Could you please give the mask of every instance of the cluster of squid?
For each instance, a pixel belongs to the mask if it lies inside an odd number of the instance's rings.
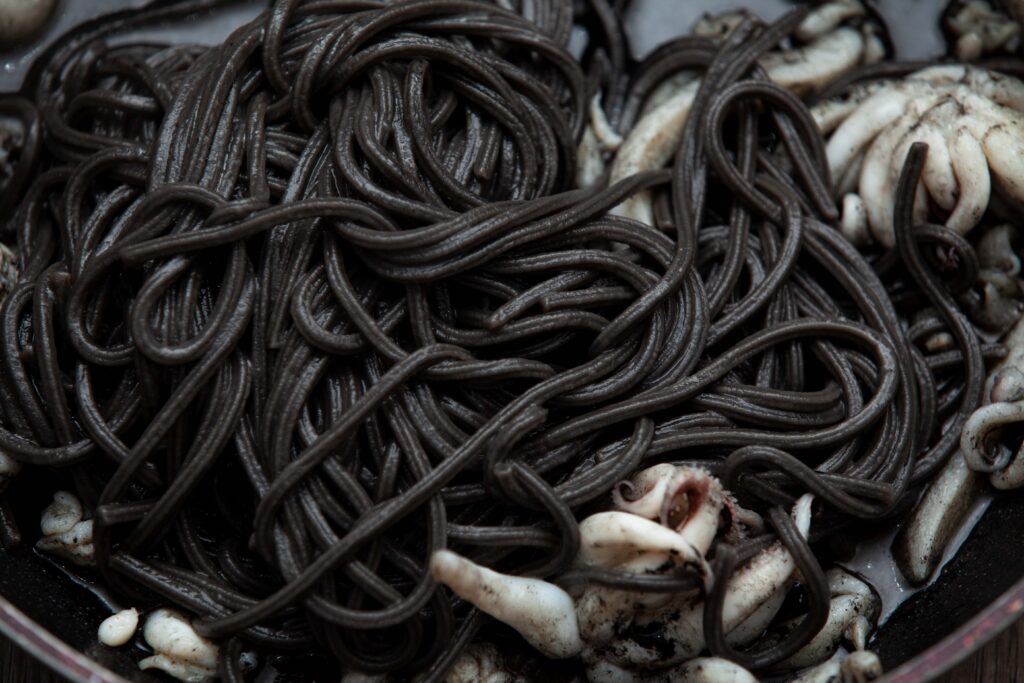
[[[499,574],[445,549],[434,554],[429,565],[435,578],[465,600],[518,631],[536,649],[549,658],[579,657],[584,662],[588,679],[594,683],[753,682],[759,679],[737,664],[721,658],[699,656],[706,648],[703,625],[706,593],[703,585],[679,593],[647,593],[590,584],[571,592],[544,580]],[[650,575],[692,571],[706,583],[713,580],[707,557],[717,539],[734,539],[763,526],[758,514],[740,507],[716,478],[698,467],[659,464],[638,473],[615,491],[613,509],[593,514],[580,522],[580,548],[575,561],[576,568]],[[843,681],[869,681],[881,675],[880,661],[865,647],[881,604],[869,584],[836,567],[827,573],[831,599],[826,625],[809,643],[774,667],[781,671],[806,669],[798,681],[829,680],[838,674]],[[795,559],[780,541],[766,546],[729,577],[721,610],[727,642],[739,648],[794,628],[788,620],[773,624],[798,577]],[[455,668],[461,680],[513,681],[510,673],[501,678],[500,661],[492,647],[465,651]],[[806,539],[811,524],[813,496],[805,495],[794,504],[791,514],[798,532]],[[654,625],[661,634],[656,644],[642,636]],[[845,642],[850,652],[833,657]]]

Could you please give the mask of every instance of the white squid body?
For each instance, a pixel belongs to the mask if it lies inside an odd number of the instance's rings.
[[[610,184],[642,172],[664,167],[677,151],[700,81],[692,72],[680,72],[668,78],[653,91],[645,103],[638,120],[620,144],[599,145],[597,133],[603,118],[592,113],[593,122],[584,135],[579,154],[577,183],[586,188],[602,176],[604,165],[601,152],[618,148],[609,173]],[[812,91],[861,64],[874,62],[884,57],[884,47],[875,34],[839,25],[848,19],[865,15],[864,6],[857,0],[834,0],[818,7],[807,16],[795,33],[796,37],[805,42],[803,46],[766,54],[759,62],[773,81],[797,93]],[[613,210],[614,214],[634,219],[650,225],[654,224],[652,203],[649,192],[637,192]],[[731,14],[701,21],[696,28],[698,33],[719,34],[732,29],[740,15]]]
[[[991,402],[977,409],[966,421],[961,437],[961,450],[968,466],[978,470],[984,461],[982,451],[998,436],[997,432],[1008,425],[1024,422],[1024,317],[1017,322],[1003,341],[1009,353],[990,375],[986,384],[987,394]],[[990,475],[990,482],[997,489],[1006,490],[1018,488],[1024,485],[1024,443],[1011,458],[1006,467]]]
[[[540,579],[504,575],[481,566],[451,551],[439,550],[432,555],[429,567],[435,580],[448,586],[452,591],[484,612],[514,628],[536,649],[551,658],[568,658],[578,654],[582,647],[572,598],[561,588]]]
[[[934,210],[945,216],[945,224],[963,235],[976,225],[988,208],[994,185],[1010,203],[1024,203],[1024,82],[968,65],[943,65],[918,71],[900,80],[882,85],[873,83],[854,90],[843,102],[825,102],[812,112],[823,134],[830,135],[826,152],[839,197],[854,191],[863,199],[863,209],[872,237],[888,248],[894,245],[893,212],[897,182],[908,150],[915,141],[929,144],[929,152],[915,200],[915,219],[924,220]],[[857,226],[858,220],[843,218],[843,227],[852,240],[863,241],[850,226]]]
[[[883,668],[877,654],[867,650],[861,650],[845,655],[838,653],[829,660],[800,673],[796,678],[792,679],[789,683],[867,683],[878,680],[883,675]]]
[[[979,310],[972,312],[972,319],[988,330],[1000,333],[1008,332],[1016,323],[1024,312],[1024,285],[1020,279],[1021,269],[1020,259],[1015,252],[1013,242],[1018,230],[1009,224],[1001,224],[988,229],[982,235],[975,246],[979,267],[978,280],[982,287],[982,304]]]
[[[988,53],[999,51],[1015,52],[1020,47],[1020,24],[1010,18],[1002,11],[986,0],[969,0],[955,6],[946,21],[946,26],[956,38],[953,50],[957,58],[964,61],[974,61]]]
[[[655,673],[636,674],[606,663],[601,669],[592,668],[587,672],[591,681],[604,681],[608,683],[758,683],[757,677],[741,666],[731,661],[715,657],[698,657],[668,670]]]
[[[807,644],[776,667],[781,671],[800,669],[818,664],[832,657],[844,639],[851,643],[856,650],[863,650],[880,608],[880,600],[869,585],[860,579],[840,569],[833,569],[826,573],[831,596],[828,618],[824,627]],[[780,626],[784,630],[797,626],[794,621]]]
[[[480,566],[446,549],[434,553],[430,567],[435,578],[474,605],[520,632],[528,642],[547,656],[561,658],[582,655],[591,681],[720,680],[702,677],[707,667],[678,666],[700,654],[704,647],[702,622],[703,604],[698,591],[687,594],[651,594],[590,586],[575,596],[552,584],[535,579],[503,575]],[[734,509],[718,481],[702,469],[661,464],[639,473],[627,487],[628,497],[616,492],[616,510],[594,514],[580,523],[581,544],[576,565],[639,573],[662,573],[685,565],[707,574],[705,555],[716,537],[724,508]],[[723,609],[723,625],[731,643],[738,645],[750,643],[761,634],[778,611],[796,569],[792,556],[778,541],[757,554],[729,578]],[[649,649],[633,638],[631,628],[660,627],[667,647]],[[792,510],[797,529],[806,537],[810,525],[811,497],[803,496]],[[716,671],[725,666],[718,660],[705,663]],[[745,681],[738,670],[730,680]]]
[[[894,541],[893,552],[902,573],[911,583],[922,584],[934,573],[952,536],[960,526],[978,491],[979,474],[976,470],[984,466],[985,458],[983,453],[999,430],[1010,424],[1024,421],[1024,318],[1020,318],[1003,340],[1009,353],[992,371],[987,378],[984,395],[985,404],[976,410],[967,420],[961,434],[961,447],[933,479]],[[1020,446],[1005,468],[989,475],[990,482],[997,489],[1014,489],[1024,485],[1024,446]]]
[[[617,498],[627,509],[648,511],[648,516],[617,510],[594,514],[580,523],[581,545],[575,562],[582,567],[616,568],[635,572],[657,572],[673,566],[695,566],[706,572],[704,557],[714,538],[725,495],[718,481],[701,469],[660,465],[638,474],[631,487],[639,496],[630,502]],[[586,588],[577,601],[562,589],[543,580],[499,574],[445,549],[434,553],[429,566],[435,579],[485,612],[518,630],[529,643],[549,657],[564,658],[579,655],[586,639],[611,640],[618,625],[627,624],[637,607],[664,603],[668,597],[599,588]],[[650,519],[664,515],[675,520],[675,528],[670,528]]]
[[[139,669],[158,669],[186,683],[205,683],[213,680],[217,677],[218,647],[212,642],[201,636],[194,630],[190,621],[186,616],[172,609],[161,608],[148,615],[143,630],[143,636],[148,645],[153,648],[154,654],[139,662]]]
[[[501,655],[496,647],[490,643],[473,643],[465,648],[456,659],[445,678],[445,683],[525,683],[525,679],[515,675],[506,669]]]
[[[118,612],[105,619],[98,628],[98,640],[103,644],[109,647],[119,647],[130,641],[136,631],[139,621],[139,611],[133,607]]]
[[[84,511],[81,503],[75,495],[66,491],[59,491],[54,494],[54,500],[43,510],[40,526],[43,536],[36,542],[36,549],[54,555],[78,565],[87,566],[95,564],[95,553],[93,543],[93,520],[83,520]]]

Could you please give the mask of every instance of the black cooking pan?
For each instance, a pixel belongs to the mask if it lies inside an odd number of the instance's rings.
[[[1024,538],[1024,495],[998,494],[960,549],[930,587],[905,599],[879,630],[870,646],[879,654],[888,673],[884,680],[893,683],[909,683],[934,679],[1005,629],[1024,611]],[[0,554],[0,632],[72,681],[95,683],[164,680],[140,671],[135,662],[145,654],[140,647],[106,648],[96,640],[96,626],[119,605],[97,585],[76,576],[30,548],[41,510],[56,485],[52,476],[28,473],[20,477],[16,489],[5,494],[28,537],[19,551]],[[687,31],[701,13],[747,6],[770,20],[794,3],[782,0],[633,0],[626,28],[638,57],[666,39]],[[0,92],[17,90],[30,75],[30,64],[63,32],[86,21],[102,21],[107,13],[148,4],[148,0],[60,0],[50,23],[35,40],[0,55]],[[945,51],[938,20],[945,3],[938,0],[878,0],[873,7],[888,26],[898,57],[905,59],[928,59]],[[261,683],[339,680],[330,663],[314,657],[266,661],[256,679]],[[186,27],[189,39],[216,40],[260,8],[258,3],[239,2],[223,13]],[[173,40],[182,33],[180,27],[168,30],[158,29],[151,35]]]

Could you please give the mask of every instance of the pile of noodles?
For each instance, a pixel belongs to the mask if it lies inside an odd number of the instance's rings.
[[[827,613],[827,588],[815,555],[780,511],[805,491],[818,496],[813,544],[856,521],[890,515],[955,449],[963,420],[978,403],[987,359],[998,355],[960,310],[955,297],[975,281],[977,263],[969,243],[942,227],[909,222],[913,185],[904,183],[897,209],[898,250],[866,258],[840,236],[822,139],[801,100],[769,82],[755,60],[781,43],[801,19],[797,12],[768,27],[748,22],[724,40],[681,37],[633,65],[606,0],[586,3],[483,0],[282,0],[214,48],[127,41],[134,26],[182,17],[216,2],[190,2],[134,14],[79,31],[59,43],[36,73],[28,97],[0,104],[24,123],[24,144],[4,194],[21,277],[0,307],[0,449],[26,465],[59,469],[95,520],[96,570],[114,591],[140,605],[173,604],[196,616],[200,633],[223,639],[221,676],[238,681],[237,651],[328,651],[344,670],[438,678],[485,620],[429,578],[429,554],[445,546],[501,572],[664,591],[690,588],[693,578],[566,573],[578,547],[577,519],[608,504],[612,488],[639,468],[666,461],[706,465],[746,505],[764,514],[797,558],[812,617],[782,642],[755,653],[732,652],[721,633],[722,577],[765,539],[719,548],[706,622],[710,649],[757,668],[778,661],[807,641]],[[595,93],[621,133],[629,130],[651,88],[683,68],[704,79],[670,168],[587,189],[574,189],[576,151]],[[609,210],[640,189],[653,191],[656,227],[614,216]],[[574,24],[590,30],[581,60],[566,50]],[[921,340],[945,330],[957,349],[931,354]]]

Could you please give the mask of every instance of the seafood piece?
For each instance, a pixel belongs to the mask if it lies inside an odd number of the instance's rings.
[[[870,243],[870,235],[865,204],[860,195],[851,192],[846,194],[843,199],[839,228],[843,235],[855,246],[865,246]]]
[[[752,674],[741,666],[725,659],[714,657],[702,657],[691,660],[668,672],[666,679],[667,683],[757,683],[758,679]],[[641,679],[645,683],[649,683],[651,679]]]
[[[866,100],[884,87],[884,83],[871,81],[859,86],[855,89],[819,103],[812,108],[810,112],[816,124],[823,135],[829,135]]]
[[[929,333],[918,341],[923,348],[930,353],[939,353],[956,349],[956,341],[952,334],[945,330],[940,330]],[[911,319],[914,324],[927,321],[934,318],[940,314],[932,306],[926,306],[914,312]]]
[[[617,151],[622,142],[622,138],[609,123],[601,105],[601,94],[597,93],[591,100],[590,117],[577,151],[577,162],[576,181],[577,187],[584,188],[590,187],[597,183],[605,172],[605,153]]]
[[[876,654],[868,650],[860,650],[849,654],[838,653],[826,662],[806,670],[790,681],[790,683],[866,683],[880,679],[883,673],[883,668],[880,660]]]
[[[1005,12],[994,6],[987,0],[969,0],[954,4],[945,21],[946,27],[955,38],[953,52],[958,59],[965,61],[974,61],[986,54],[999,51],[1016,52],[1020,45],[1020,24],[1010,19]]]
[[[368,674],[361,672],[347,672],[342,675],[341,683],[386,683],[386,676],[383,674]]]
[[[440,550],[433,553],[430,563],[430,569],[435,580],[446,585],[462,598],[472,603],[485,612],[520,632],[527,641],[545,655],[554,658],[574,657],[582,648],[572,598],[562,589],[544,580],[504,575],[476,564],[451,551]]]
[[[840,569],[832,569],[827,574],[831,597],[828,619],[825,625],[813,639],[776,667],[780,670],[795,670],[821,663],[833,656],[844,639],[852,643],[855,649],[863,649],[880,609],[880,600],[869,585],[860,579]],[[794,628],[797,622],[787,622],[779,626],[783,631]]]
[[[1007,223],[989,229],[980,238],[975,248],[979,264],[978,281],[982,289],[981,305],[970,311],[972,320],[993,332],[1004,333],[1014,325],[1024,312],[1024,288],[1019,277],[1021,265],[1012,243],[1017,230]]]
[[[988,209],[993,188],[1011,203],[1024,203],[1024,82],[1012,77],[965,65],[945,65],[927,68],[880,87],[876,83],[858,87],[845,99],[859,102],[831,134],[826,150],[831,172],[841,195],[852,190],[851,182],[855,177],[859,195],[863,198],[872,236],[886,247],[894,246],[893,213],[895,187],[907,150],[916,141],[930,145],[915,204],[915,217],[925,219],[932,210],[941,214],[946,225],[964,235],[977,224]],[[816,106],[815,119],[831,125],[848,107],[833,103]]]
[[[699,86],[699,81],[691,80],[677,89],[673,94],[641,117],[625,138],[612,163],[609,181],[612,184],[636,174],[665,166],[675,153],[680,144],[687,119]],[[649,191],[642,191],[633,195],[614,208],[611,213],[640,221],[649,225],[654,225],[653,210]]]
[[[676,596],[654,609],[642,609],[616,633],[616,639],[606,642],[590,642],[582,654],[591,680],[612,680],[600,674],[610,669],[646,673],[667,669],[699,655],[705,646],[703,627],[703,598],[697,593]],[[794,559],[781,542],[775,542],[753,557],[729,578],[723,604],[722,625],[732,644],[744,644],[757,637],[774,617],[782,603],[776,597],[788,588],[795,569]],[[799,532],[806,537],[809,530],[812,496],[806,495],[798,499],[791,514]],[[647,645],[640,634],[655,626],[661,629],[662,636],[657,644]],[[742,625],[743,640],[737,640],[733,635]],[[752,618],[758,623],[757,629],[749,625]]]
[[[623,482],[613,493],[614,506],[622,512],[603,513],[657,520],[659,529],[671,529],[672,544],[687,548],[692,554],[686,559],[700,563],[717,533],[720,514],[727,503],[727,495],[717,479],[701,468],[663,464],[641,471],[629,482]],[[581,545],[580,561],[592,564],[595,540],[589,540]],[[592,524],[599,514],[581,522],[581,533]],[[602,558],[605,567],[608,558]],[[663,561],[669,557],[658,558]],[[606,541],[603,546],[609,548]]]
[[[932,575],[940,562],[950,538],[963,521],[975,498],[978,490],[978,477],[967,465],[960,452],[954,454],[931,483],[893,542],[893,555],[902,574],[911,583],[917,585],[925,583]]]
[[[105,619],[98,628],[98,638],[101,643],[110,647],[118,647],[125,644],[131,640],[138,626],[139,620],[139,613],[134,607],[116,613]]]
[[[38,33],[52,13],[57,0],[0,0],[0,51],[23,42]]]
[[[766,70],[771,80],[799,95],[806,94],[819,89],[860,64],[870,63],[878,60],[873,51],[868,57],[868,42],[863,31],[848,27],[839,27],[815,39],[804,46],[766,54],[760,61],[761,66]]]
[[[590,668],[587,673],[590,683],[757,683],[758,679],[750,671],[735,663],[719,657],[698,657],[665,671],[652,674],[636,674],[606,663]]]
[[[878,37],[869,31],[839,25],[844,21],[862,16],[866,11],[858,0],[834,0],[820,6],[807,16],[796,33],[804,45],[767,53],[759,62],[773,81],[799,94],[812,91],[859,65],[879,59]],[[655,89],[636,123],[623,141],[611,166],[610,184],[637,173],[662,167],[672,158],[680,144],[686,121],[699,86],[699,79],[685,77],[666,79],[665,87]],[[653,212],[649,192],[639,192],[620,204],[612,213],[653,225]],[[741,23],[747,14],[734,12],[712,17],[707,15],[695,26],[695,33],[702,35],[725,35]]]
[[[961,451],[953,455],[929,486],[894,541],[893,552],[902,573],[912,583],[921,584],[931,576],[941,559],[949,539],[962,522],[977,494],[979,479],[977,472],[989,472],[992,485],[1000,490],[1024,485],[1024,446],[1013,452],[996,438],[1000,429],[1011,423],[1024,421],[1024,319],[1022,317],[1003,340],[1009,354],[989,373],[984,394],[986,404],[976,410],[966,421],[961,437]],[[998,453],[993,457],[986,451],[997,447]]]
[[[700,468],[660,464],[639,472],[631,482],[623,482],[612,492],[616,510],[592,515],[580,523],[581,544],[576,561],[580,565],[638,573],[663,573],[687,566],[706,579],[711,574],[704,558],[717,534],[722,511],[728,498],[719,481]],[[639,610],[652,610],[672,600],[672,594],[646,594],[589,585],[576,600],[576,611],[582,639],[592,645],[607,643],[630,624]]]
[[[1010,424],[1024,422],[1024,318],[1021,318],[1003,341],[1009,353],[1000,363],[989,377],[986,387],[991,403],[978,409],[970,416],[965,424],[961,440],[961,446],[967,465],[978,472],[990,472],[990,482],[996,488],[1002,490],[1014,489],[1024,485],[1024,444],[1018,445],[1015,452],[999,439],[1001,429]]]
[[[621,144],[623,139],[609,122],[601,104],[602,95],[598,93],[591,99],[590,108],[590,126],[602,151],[616,151]]]
[[[834,30],[843,23],[851,19],[864,16],[866,12],[864,7],[859,0],[836,0],[824,3],[809,12],[795,31],[795,37],[803,41],[808,42],[825,35]]]
[[[93,541],[93,520],[83,520],[84,512],[81,504],[77,497],[66,491],[58,491],[54,496],[54,500],[43,511],[40,525],[43,536],[36,544],[37,549],[57,556],[79,565],[93,565],[95,560]]]
[[[495,646],[490,643],[474,643],[465,648],[456,659],[446,676],[445,683],[515,683],[525,680],[506,670],[502,657]]]
[[[145,640],[153,649],[155,654],[140,661],[139,668],[144,670],[157,668],[171,676],[187,683],[204,683],[217,677],[218,648],[214,643],[199,635],[193,628],[189,619],[184,615],[172,609],[162,608],[151,613],[144,624],[143,635]]]
[[[598,139],[589,124],[584,130],[583,135],[577,149],[576,186],[580,188],[589,188],[596,184],[604,173],[605,163]]]

